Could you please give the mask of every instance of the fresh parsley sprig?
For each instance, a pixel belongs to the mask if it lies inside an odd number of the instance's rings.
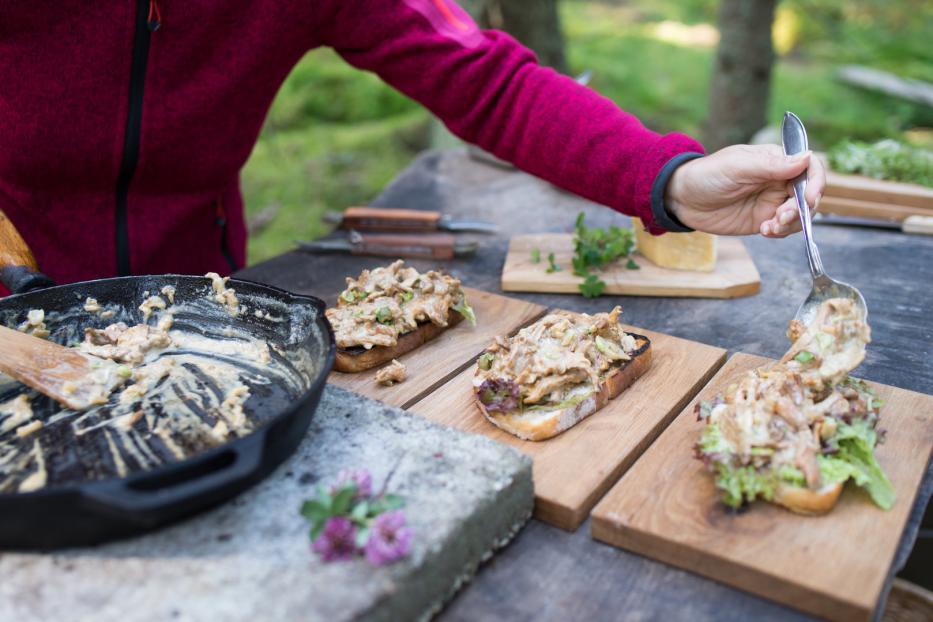
[[[641,269],[630,256],[635,249],[635,242],[633,230],[612,225],[607,229],[585,226],[585,214],[581,211],[576,220],[575,225],[573,269],[574,274],[583,278],[578,287],[584,297],[593,298],[600,296],[605,291],[606,283],[590,270],[594,268],[600,268],[624,257],[629,258],[625,265],[627,269]]]

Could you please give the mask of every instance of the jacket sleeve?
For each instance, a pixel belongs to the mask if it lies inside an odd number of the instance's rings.
[[[480,30],[465,11],[449,0],[329,0],[318,24],[320,39],[356,67],[374,72],[389,84],[431,110],[456,135],[529,172],[571,192],[643,220],[653,234],[676,228],[659,213],[658,193],[664,189],[655,187],[655,216],[652,210],[652,187],[665,165],[678,155],[690,152],[702,153],[702,146],[690,137],[675,133],[660,135],[646,129],[633,115],[624,112],[608,99],[566,77],[537,64],[534,54],[504,32]]]

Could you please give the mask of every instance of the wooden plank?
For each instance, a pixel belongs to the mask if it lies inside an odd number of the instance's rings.
[[[876,455],[895,488],[898,498],[893,508],[886,512],[874,506],[867,495],[850,484],[831,513],[822,517],[799,516],[770,503],[758,502],[742,513],[730,513],[720,501],[711,476],[693,456],[693,447],[702,429],[693,412],[694,403],[718,394],[735,374],[769,363],[769,359],[737,353],[593,511],[592,536],[597,539],[684,568],[799,609],[834,620],[869,620],[879,597],[933,448],[933,397],[884,385],[871,384],[885,402],[880,426],[888,432]]]
[[[824,193],[824,200],[830,196],[846,199],[875,202],[895,206],[919,208],[921,210],[933,210],[933,189],[916,184],[875,179],[859,175],[853,175],[830,171],[825,156],[822,156],[827,170],[827,183]]]
[[[716,269],[712,272],[697,272],[660,268],[638,254],[634,259],[641,269],[629,271],[620,263],[599,274],[607,284],[605,293],[618,295],[729,298],[753,295],[759,291],[760,285],[759,273],[740,239],[720,237],[718,243],[718,257]],[[516,236],[511,239],[502,274],[501,286],[504,291],[563,293],[579,293],[578,285],[582,280],[572,272],[573,234],[534,234]],[[546,273],[548,253],[554,253],[556,262],[563,270]],[[534,248],[539,249],[542,260],[536,264],[531,262],[531,253]]]
[[[473,327],[465,321],[411,352],[404,355],[398,359],[407,367],[409,377],[406,381],[390,387],[385,387],[376,383],[374,378],[378,368],[358,373],[331,372],[328,382],[387,404],[404,408],[416,402],[470,364],[496,335],[511,334],[544,314],[546,308],[540,305],[471,288],[464,288],[468,299],[477,317],[477,326]]]
[[[915,207],[846,198],[834,196],[824,195],[819,204],[819,212],[862,218],[875,218],[898,222],[903,222],[908,218],[914,216],[933,216],[933,211]]]
[[[535,517],[566,530],[575,530],[586,517],[595,503],[650,444],[671,420],[724,362],[726,353],[723,349],[633,327],[625,327],[629,331],[648,336],[652,342],[653,356],[651,369],[628,389],[601,410],[555,438],[538,442],[524,441],[497,428],[483,417],[474,401],[471,381],[475,369],[471,366],[409,409],[439,423],[486,436],[513,446],[532,457],[536,500]]]

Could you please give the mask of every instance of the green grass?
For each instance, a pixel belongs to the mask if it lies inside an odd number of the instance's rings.
[[[242,175],[248,217],[271,205],[281,206],[271,224],[250,239],[249,258],[251,264],[290,249],[294,240],[317,237],[328,229],[321,221],[322,212],[369,202],[428,142],[429,114],[372,75],[353,69],[328,49],[310,52],[293,71],[277,97],[259,141]],[[933,48],[927,44],[933,4],[920,0],[889,3],[882,0],[858,0],[841,4],[833,0],[785,0],[780,6],[779,26],[787,53],[775,65],[768,119],[776,125],[785,109],[793,110],[806,122],[813,147],[823,150],[844,139],[875,141],[882,138],[902,139],[909,128],[933,126],[931,110],[839,84],[832,75],[839,63],[861,63],[933,82]],[[595,73],[591,86],[641,118],[651,129],[700,135],[708,107],[709,83],[714,47],[670,43],[656,36],[656,25],[665,20],[694,24],[714,21],[716,0],[632,0],[608,3],[563,0],[561,6],[569,62],[574,73],[589,68]]]
[[[661,41],[652,33],[657,21],[647,19],[627,5],[617,6],[565,0],[563,7],[564,26],[567,33],[569,62],[574,72],[589,68],[594,71],[593,87],[642,119],[645,124],[659,131],[679,131],[699,135],[708,109],[710,75],[715,48],[710,47],[690,47]],[[904,129],[925,121],[921,107],[846,86],[833,79],[835,64],[821,60],[806,62],[796,58],[780,58],[775,65],[768,119],[777,124],[785,110],[792,110],[805,120],[814,148],[824,149],[845,138],[872,140],[887,137],[900,138]]]
[[[415,104],[383,84],[374,76],[360,72],[347,65],[330,50],[317,50],[307,55],[295,69],[278,95],[259,140],[243,172],[243,189],[248,219],[270,206],[279,206],[275,218],[249,241],[249,263],[256,263],[292,248],[294,240],[312,239],[326,233],[329,227],[320,219],[325,210],[340,210],[351,205],[366,205],[427,143],[428,114]]]

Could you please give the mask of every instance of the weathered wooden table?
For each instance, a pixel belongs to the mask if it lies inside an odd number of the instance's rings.
[[[533,520],[508,548],[495,557],[445,610],[442,620],[601,620],[605,619],[804,620],[809,616],[692,574],[592,541],[588,521],[572,534]],[[588,222],[602,226],[625,221],[619,214],[567,194],[522,173],[493,167],[470,159],[463,150],[424,153],[383,192],[374,205],[439,210],[452,216],[493,221],[501,226],[501,234],[477,237],[483,244],[475,257],[448,262],[447,269],[471,286],[496,292],[510,233],[571,230],[577,212],[586,211]],[[830,275],[860,287],[869,305],[873,342],[858,375],[876,381],[933,395],[933,244],[933,238],[889,232],[823,227],[815,232]],[[518,295],[540,304],[593,312],[617,303],[623,305],[625,322],[741,352],[777,357],[785,351],[784,326],[809,291],[810,281],[800,236],[779,241],[751,238],[745,240],[762,276],[761,292],[753,297],[731,300],[607,297],[593,301],[570,295]],[[325,298],[343,288],[344,278],[376,263],[378,259],[337,255],[315,255],[292,252],[245,270],[238,276]],[[927,474],[890,574],[902,567],[912,547],[933,487],[933,464],[928,464]],[[433,266],[415,261],[422,269]]]

